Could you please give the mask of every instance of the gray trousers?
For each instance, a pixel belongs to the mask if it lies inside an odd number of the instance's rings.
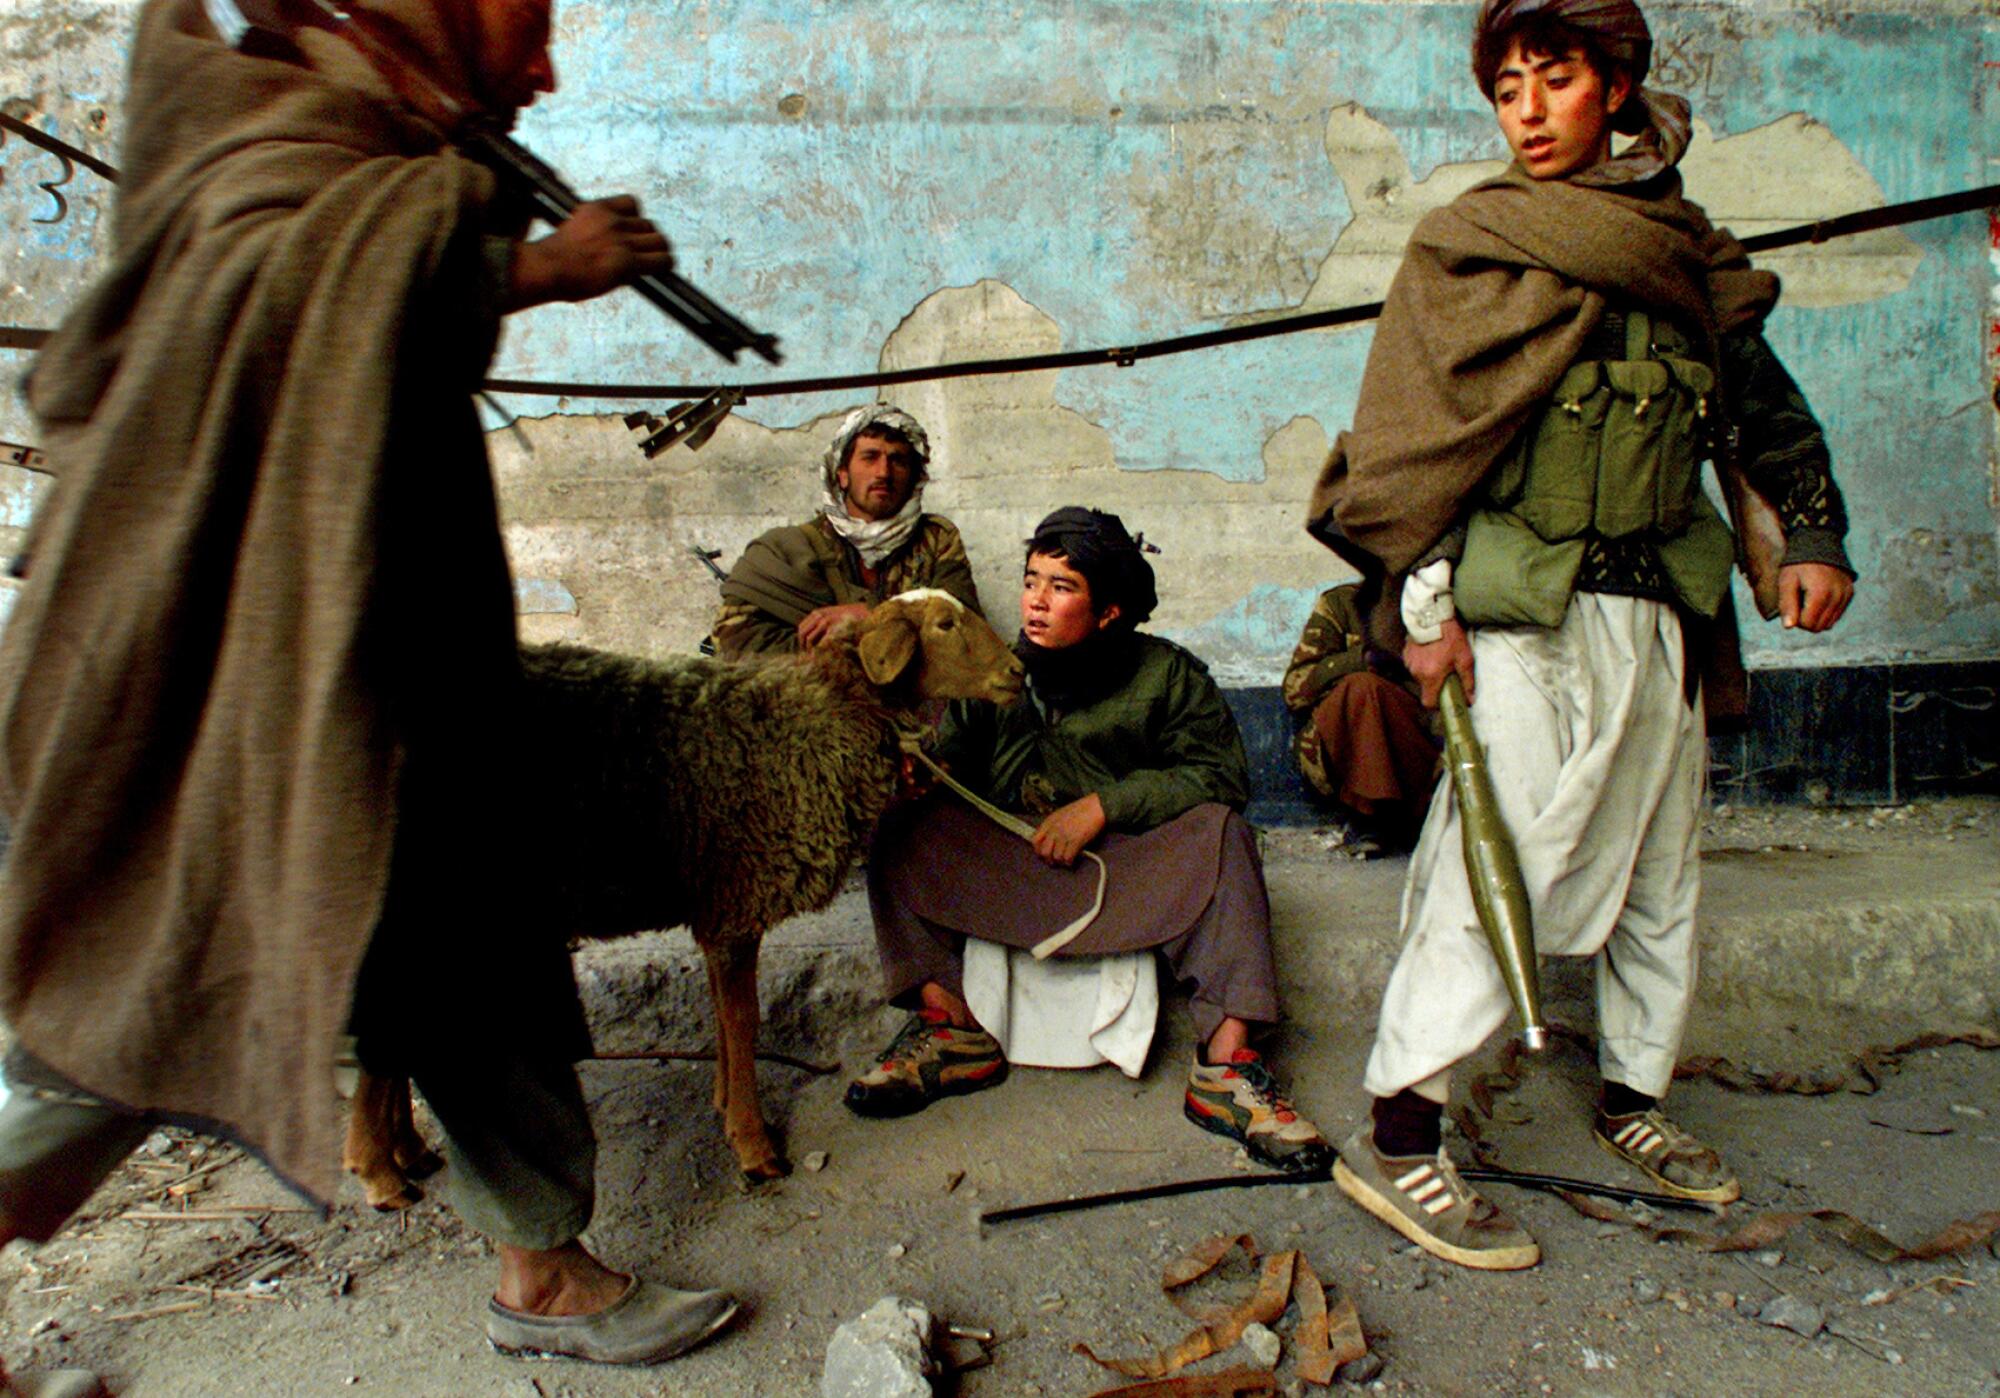
[[[414,1079],[444,1132],[451,1202],[466,1223],[497,1242],[534,1250],[556,1248],[576,1238],[588,1223],[594,1204],[595,1140],[574,1068],[570,1064],[486,1058],[420,1068]],[[51,1238],[158,1123],[150,1115],[118,1109],[78,1092],[14,1083],[0,1118],[0,1215],[21,1236],[40,1243]]]

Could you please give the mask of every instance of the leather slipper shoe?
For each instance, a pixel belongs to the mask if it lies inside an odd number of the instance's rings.
[[[695,1347],[725,1326],[738,1309],[738,1303],[722,1291],[683,1291],[634,1279],[622,1297],[603,1311],[583,1316],[541,1316],[518,1312],[490,1300],[485,1326],[489,1341],[498,1352],[521,1357],[573,1358],[608,1364],[641,1365],[660,1363]]]

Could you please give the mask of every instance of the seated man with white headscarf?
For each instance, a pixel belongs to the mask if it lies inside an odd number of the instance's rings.
[[[802,524],[772,529],[751,542],[722,585],[723,605],[711,637],[714,652],[727,658],[810,649],[841,621],[860,617],[875,603],[912,589],[930,587],[946,591],[977,612],[980,607],[963,540],[949,519],[921,511],[931,452],[927,435],[915,418],[885,403],[850,412],[826,453],[820,514]]]

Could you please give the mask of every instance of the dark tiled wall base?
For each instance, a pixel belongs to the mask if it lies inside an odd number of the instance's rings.
[[[1927,796],[2000,791],[2000,660],[1755,671],[1751,677],[1751,715],[1745,732],[1710,738],[1711,799],[1718,802],[1863,804],[1900,802]],[[1276,687],[1253,687],[1226,691],[1249,751],[1253,791],[1249,818],[1260,824],[1291,825],[1323,823],[1328,810],[1304,783],[1291,757],[1293,724]]]

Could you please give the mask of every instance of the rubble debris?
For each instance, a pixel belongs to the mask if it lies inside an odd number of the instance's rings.
[[[1275,1368],[1282,1352],[1282,1341],[1276,1333],[1262,1323],[1253,1322],[1244,1328],[1240,1342],[1256,1364],[1268,1369]]]
[[[1927,1261],[1967,1251],[2000,1236],[2000,1208],[1951,1223],[1931,1238],[1905,1248],[1848,1214],[1837,1210],[1776,1211],[1759,1214],[1728,1234],[1717,1236],[1687,1228],[1671,1227],[1635,1220],[1593,1199],[1575,1193],[1561,1193],[1561,1197],[1580,1215],[1606,1223],[1620,1223],[1656,1241],[1673,1241],[1714,1253],[1754,1253],[1765,1266],[1776,1266],[1784,1255],[1770,1246],[1804,1223],[1811,1222],[1855,1251],[1882,1265],[1910,1261]]]
[[[1090,1398],[1246,1398],[1279,1392],[1276,1376],[1268,1371],[1245,1367],[1237,1367],[1209,1375],[1162,1378],[1100,1391]]]
[[[807,1173],[817,1173],[822,1171],[826,1168],[829,1158],[828,1152],[821,1150],[814,1150],[805,1154],[800,1161],[801,1166]]]
[[[1372,1351],[1340,1365],[1336,1373],[1336,1378],[1342,1385],[1361,1386],[1372,1382],[1382,1374],[1385,1365],[1380,1355]]]
[[[1825,1327],[1825,1314],[1819,1306],[1789,1293],[1782,1293],[1764,1301],[1758,1311],[1756,1318],[1765,1325],[1788,1329],[1808,1339],[1816,1337]]]
[[[1169,1265],[1163,1273],[1162,1288],[1175,1305],[1200,1323],[1177,1343],[1153,1354],[1122,1358],[1103,1358],[1082,1341],[1071,1348],[1099,1365],[1132,1378],[1156,1379],[1237,1345],[1252,1324],[1268,1327],[1286,1312],[1297,1293],[1299,1317],[1293,1340],[1300,1376],[1325,1386],[1339,1364],[1367,1353],[1356,1312],[1346,1297],[1329,1311],[1323,1287],[1304,1255],[1292,1249],[1264,1256],[1250,1234],[1212,1236]],[[1232,1253],[1240,1249],[1259,1269],[1253,1293],[1226,1306],[1198,1306],[1177,1292],[1216,1269]]]
[[[933,1323],[929,1310],[916,1301],[896,1296],[884,1296],[860,1316],[839,1326],[829,1343],[819,1389],[823,1398],[931,1398],[937,1367],[930,1354]]]

